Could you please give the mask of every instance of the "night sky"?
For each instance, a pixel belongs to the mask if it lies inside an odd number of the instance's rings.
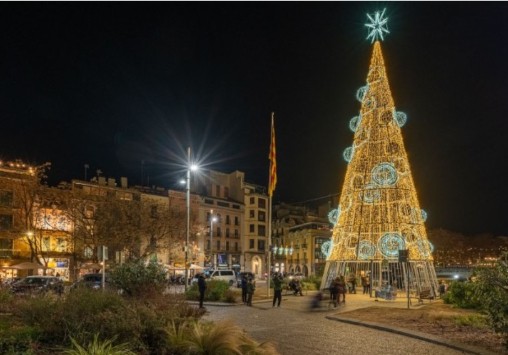
[[[487,232],[508,236],[506,163],[508,147],[508,3],[294,2],[180,2],[92,2],[0,3],[0,159],[20,159],[32,163],[52,162],[50,183],[84,177],[84,164],[89,164],[88,179],[99,168],[105,177],[129,176],[129,183],[174,187],[182,172],[179,166],[189,144],[198,158],[210,168],[224,172],[245,171],[247,181],[267,186],[271,111],[276,115],[278,182],[273,201],[294,203],[310,200],[326,202],[322,197],[340,193],[347,165],[341,152],[354,141],[347,124],[361,109],[355,97],[356,90],[365,84],[372,48],[367,39],[366,14],[386,8],[390,33],[381,44],[395,106],[409,116],[402,130],[421,206],[428,213],[427,228],[440,227],[468,234]]]

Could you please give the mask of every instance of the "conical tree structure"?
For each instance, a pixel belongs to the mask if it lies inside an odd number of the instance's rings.
[[[427,238],[425,226],[426,213],[420,209],[416,191],[402,137],[401,128],[406,120],[406,114],[396,111],[388,82],[380,42],[376,41],[373,46],[373,51],[366,85],[358,90],[357,97],[361,102],[360,114],[351,119],[350,127],[354,134],[353,145],[344,151],[344,159],[349,162],[340,198],[337,218],[333,233],[332,242],[321,287],[326,288],[335,277],[340,275],[357,277],[369,275],[372,289],[390,286],[401,289],[409,289],[417,295],[424,290],[437,291],[437,281],[431,255],[432,247]],[[399,262],[399,250],[408,250],[408,262]]]

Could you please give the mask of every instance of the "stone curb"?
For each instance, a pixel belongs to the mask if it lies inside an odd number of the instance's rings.
[[[330,316],[325,316],[326,319],[337,321],[350,324],[372,328],[378,330],[385,331],[397,334],[440,345],[448,347],[455,350],[462,351],[469,354],[486,355],[495,355],[496,353],[488,351],[488,350],[448,340],[429,334],[421,332],[409,330],[392,326],[389,327],[378,323],[362,321],[344,317]]]

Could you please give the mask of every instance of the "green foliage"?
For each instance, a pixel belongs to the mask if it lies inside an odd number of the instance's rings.
[[[18,355],[20,354],[29,355],[33,354],[34,345],[39,337],[39,333],[37,328],[27,326],[17,325],[13,326],[12,324],[2,322],[0,322],[0,354],[11,355]]]
[[[477,285],[472,282],[467,282],[453,281],[450,285],[446,293],[443,298],[445,303],[452,304],[456,306],[461,308],[472,309],[480,309],[482,305],[478,297],[477,292]]]
[[[508,254],[506,251],[493,268],[478,269],[476,272],[477,276],[477,295],[481,298],[484,310],[488,316],[489,322],[495,331],[502,334],[505,340],[505,344],[508,349]]]
[[[111,281],[116,288],[123,290],[124,293],[129,296],[141,296],[152,293],[160,293],[165,290],[167,285],[166,274],[166,270],[160,265],[154,262],[150,262],[146,263],[145,260],[140,259],[116,266],[110,273]]]
[[[11,308],[13,297],[12,293],[10,292],[8,288],[0,288],[0,313],[7,313],[11,312]]]
[[[270,342],[263,343],[259,343],[250,338],[238,327],[229,322],[224,322],[216,324],[204,322],[186,322],[178,324],[172,323],[167,329],[167,333],[169,341],[174,348],[173,352],[177,354],[240,354],[263,355],[274,355],[278,354],[274,346]]]
[[[459,325],[460,326],[469,326],[482,329],[488,327],[488,320],[486,316],[482,315],[474,314],[469,315],[459,316],[458,316],[453,319],[455,324]]]
[[[231,292],[230,287],[228,282],[223,280],[210,280],[206,282],[207,286],[205,293],[205,301],[220,301],[231,302],[233,296]],[[199,290],[196,283],[189,287],[186,293],[186,298],[190,300],[199,300]],[[236,292],[234,295],[234,300],[236,300]]]
[[[93,340],[85,346],[80,345],[75,339],[71,338],[72,348],[63,351],[63,354],[68,355],[134,355],[135,353],[130,350],[128,344],[122,344],[114,345],[113,343],[114,339],[110,340],[100,341],[98,334],[95,334]]]
[[[310,275],[302,280],[302,284],[304,285],[304,289],[309,290],[318,290],[320,289],[321,281],[321,277],[314,275]]]

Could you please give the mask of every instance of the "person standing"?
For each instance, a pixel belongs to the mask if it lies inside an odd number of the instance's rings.
[[[247,286],[248,282],[247,277],[244,273],[242,276],[241,282],[242,296],[242,302],[245,304],[247,304]]]
[[[339,277],[336,277],[331,283],[330,288],[329,286],[330,296],[331,302],[332,302],[335,308],[336,308],[338,304],[337,297],[338,299],[339,289]]]
[[[278,273],[275,273],[273,279],[274,290],[273,303],[272,307],[276,307],[275,306],[277,300],[277,307],[280,307],[282,296],[282,284],[283,278],[282,280],[282,275]]]
[[[203,305],[204,298],[206,289],[207,287],[206,282],[203,275],[204,274],[200,274],[198,278],[199,299],[199,308],[204,308]]]
[[[341,303],[341,294],[342,296],[342,303],[345,303],[345,300],[347,289],[346,290],[347,287],[344,276],[341,275],[339,278],[338,283],[338,303]]]
[[[252,306],[252,300],[255,289],[255,281],[250,277],[249,277],[247,285],[247,304],[248,306]]]

